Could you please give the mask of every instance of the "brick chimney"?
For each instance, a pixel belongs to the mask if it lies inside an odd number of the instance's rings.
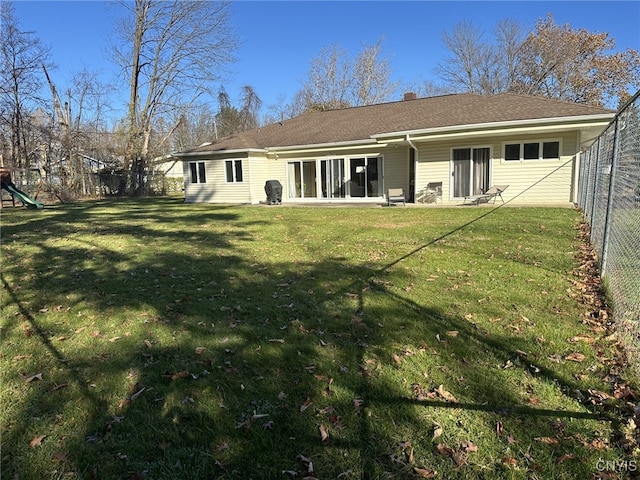
[[[417,97],[416,93],[412,92],[406,92],[408,93],[404,93],[403,101],[415,100]]]

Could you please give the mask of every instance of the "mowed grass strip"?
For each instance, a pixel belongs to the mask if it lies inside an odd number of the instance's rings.
[[[43,211],[11,209],[2,212],[2,474],[8,478],[184,479],[383,478],[587,478],[601,474],[604,466],[635,458],[615,441],[622,432],[605,405],[619,400],[593,396],[610,394],[607,360],[617,356],[616,345],[604,339],[610,332],[583,321],[588,312],[574,277],[580,243],[576,236],[580,213],[569,209],[533,208],[330,208],[185,205],[178,198],[91,202],[47,208]]]

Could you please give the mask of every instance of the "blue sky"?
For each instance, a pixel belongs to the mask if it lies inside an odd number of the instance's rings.
[[[233,101],[237,98],[243,85],[251,85],[267,107],[282,98],[289,102],[305,80],[311,59],[317,56],[322,47],[338,44],[353,57],[362,50],[363,45],[371,45],[382,39],[383,55],[389,58],[395,79],[405,84],[418,84],[428,80],[436,80],[433,69],[446,55],[441,42],[442,32],[451,30],[461,20],[471,21],[489,34],[498,21],[507,18],[513,19],[532,29],[537,21],[551,12],[557,25],[568,23],[574,28],[583,28],[593,32],[608,32],[616,41],[618,51],[632,48],[640,51],[640,1],[499,1],[495,2],[361,1],[348,2],[338,1],[239,1],[234,3],[232,21],[242,45],[236,53],[238,60],[231,68],[231,74],[224,84]],[[51,73],[59,90],[66,86],[73,74],[85,68],[100,73],[103,80],[112,82],[117,71],[105,55],[115,10],[101,1],[39,1],[17,0],[14,11],[22,29],[34,32],[44,44],[51,47],[53,60],[59,67]]]

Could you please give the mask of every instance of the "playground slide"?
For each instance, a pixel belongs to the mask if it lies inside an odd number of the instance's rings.
[[[6,190],[12,195],[20,201],[28,208],[44,208],[44,204],[35,200],[30,197],[25,193],[18,189],[13,183],[9,184],[5,182],[2,182],[0,187]]]

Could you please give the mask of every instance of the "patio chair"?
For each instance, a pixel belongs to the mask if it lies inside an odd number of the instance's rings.
[[[468,201],[471,204],[479,205],[481,201],[488,203],[492,198],[495,205],[496,198],[499,197],[502,201],[503,205],[505,203],[501,193],[508,188],[508,185],[497,185],[491,187],[482,194],[480,195],[475,195],[465,196],[464,199],[463,204],[467,204]]]
[[[389,206],[393,203],[402,203],[404,207],[406,204],[405,194],[403,188],[389,188],[387,194],[387,201]]]

